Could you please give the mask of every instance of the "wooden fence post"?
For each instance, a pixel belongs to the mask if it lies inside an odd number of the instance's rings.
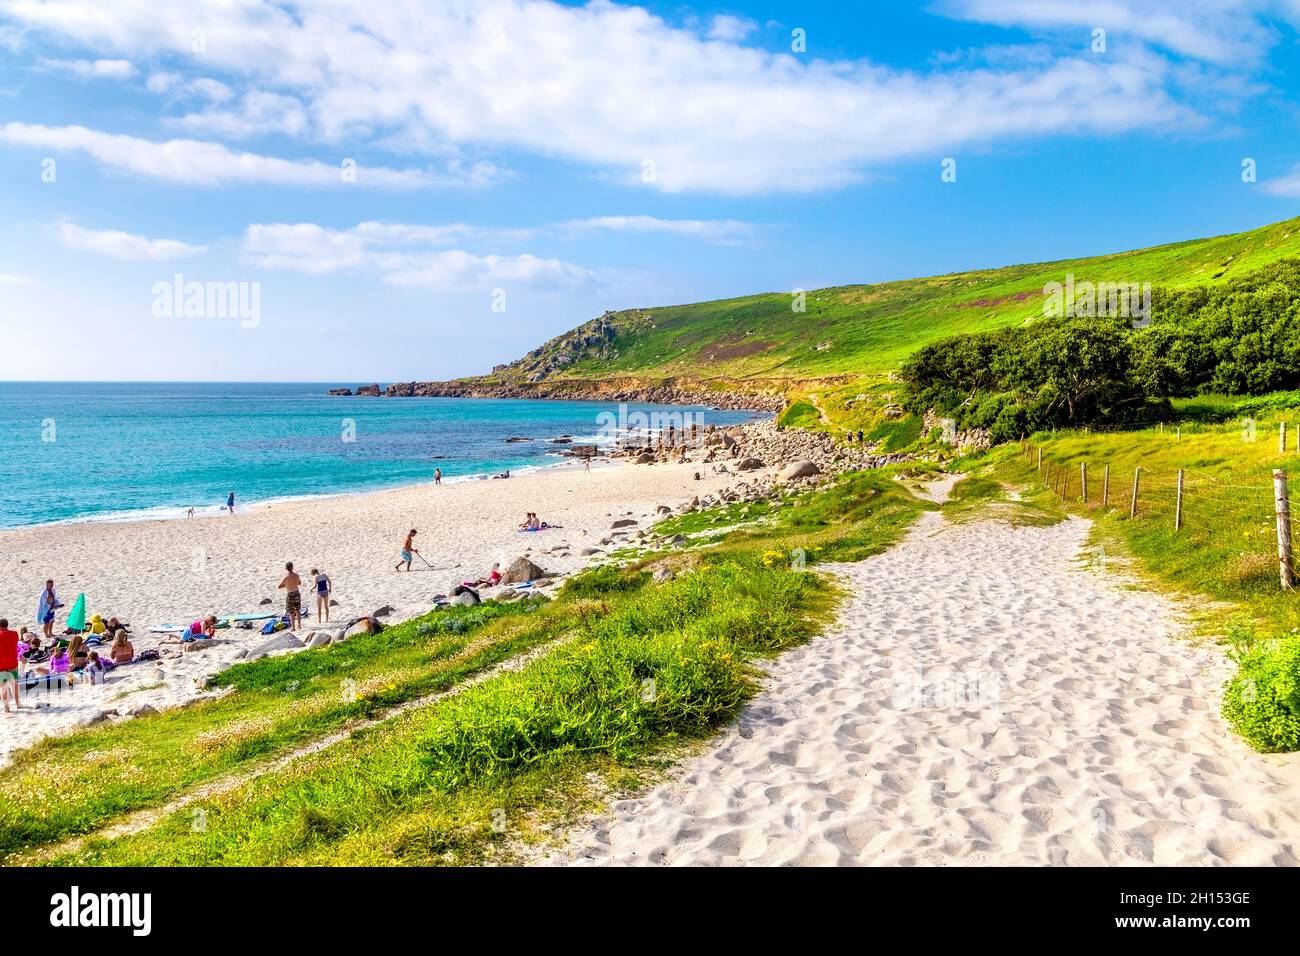
[[[1132,491],[1130,514],[1131,519],[1136,517],[1138,500],[1140,467],[1135,467]]]
[[[1293,563],[1287,472],[1281,469],[1273,471],[1276,515],[1276,525],[1281,588],[1289,590],[1293,588],[1295,583]]]
[[[1181,440],[1181,425],[1178,425],[1176,429],[1176,440],[1179,441]]]
[[[1182,526],[1184,475],[1184,471],[1179,468],[1177,476],[1176,509],[1175,512],[1175,532],[1179,531]]]
[[[1041,473],[1043,464],[1042,459],[1042,450],[1041,445],[1037,450],[1037,470]]]
[[[1110,466],[1108,464],[1104,466],[1103,478],[1102,507],[1105,510],[1108,506],[1109,478]]]
[[[1081,500],[1086,506],[1088,499],[1087,472],[1087,467],[1086,463],[1080,463],[1081,481]]]
[[[1286,422],[1284,421],[1280,423],[1279,430],[1279,454],[1285,454],[1286,450]]]

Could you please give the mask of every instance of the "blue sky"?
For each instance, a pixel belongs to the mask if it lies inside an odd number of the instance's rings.
[[[927,3],[560,4],[535,0],[173,3],[160,0],[0,0],[0,378],[389,381],[480,373],[605,310],[879,280],[1104,252],[1244,229],[1300,213],[1300,0],[937,0]],[[234,283],[257,294],[257,317],[159,314],[159,288],[179,283]],[[1242,182],[1245,158],[1256,161],[1257,181]],[[956,182],[940,177],[947,158],[956,160]]]

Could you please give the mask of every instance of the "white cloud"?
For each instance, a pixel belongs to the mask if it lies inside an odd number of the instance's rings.
[[[757,29],[757,25],[754,21],[741,17],[723,14],[715,16],[710,23],[708,35],[711,39],[734,43],[743,40]]]
[[[0,286],[11,285],[17,285],[26,284],[31,281],[28,277],[12,273],[0,273]]]
[[[197,246],[171,239],[150,239],[140,235],[112,230],[96,230],[88,229],[66,221],[58,223],[58,237],[63,244],[69,247],[129,261],[145,260],[162,261],[193,256],[206,251],[207,246]]]
[[[1275,31],[1259,19],[1276,7],[1268,0],[1057,0],[946,0],[939,9],[955,16],[979,22],[1036,29],[1069,30],[1078,32],[1080,48],[1089,49],[1092,29],[1107,30],[1107,46],[1132,39],[1191,57],[1223,65],[1259,56],[1278,39]]]
[[[1272,195],[1300,199],[1300,165],[1296,165],[1286,174],[1280,177],[1264,181],[1260,186],[1264,191]]]
[[[349,229],[334,229],[311,223],[285,224],[255,224],[248,226],[241,249],[244,255],[259,266],[318,275],[350,271],[373,273],[390,285],[451,291],[489,287],[495,282],[512,281],[542,286],[573,286],[594,281],[594,273],[576,264],[527,254],[507,256],[493,254],[481,255],[458,249],[431,249],[463,238],[479,230],[466,225],[428,226],[365,222]]]
[[[236,110],[210,110],[186,115],[177,122],[191,131],[213,136],[239,139],[271,133],[297,137],[306,129],[307,115],[301,104],[295,97],[253,90],[244,94]]]
[[[225,103],[234,96],[234,91],[226,84],[209,77],[202,77],[187,79],[177,73],[168,71],[159,71],[150,74],[146,82],[146,89],[157,94],[171,94],[179,96],[196,96],[204,98],[214,103]]]
[[[45,58],[41,62],[46,68],[82,79],[128,79],[135,75],[136,69],[130,61],[120,59],[76,60],[66,60]]]
[[[629,216],[603,216],[572,220],[560,224],[560,229],[572,232],[593,232],[598,231],[659,233],[723,243],[734,243],[754,238],[756,228],[750,223],[733,220],[676,220],[662,219],[645,215]]]
[[[917,70],[888,69],[862,60],[833,62],[745,46],[740,18],[714,18],[709,35],[670,24],[642,8],[602,1],[576,7],[543,0],[483,0],[430,4],[409,0],[323,0],[290,8],[267,0],[240,0],[208,20],[204,67],[254,90],[296,98],[307,116],[302,135],[332,143],[366,136],[387,144],[406,138],[431,151],[514,149],[584,163],[615,179],[668,192],[700,190],[731,194],[820,189],[857,181],[871,168],[906,157],[951,155],[957,148],[1048,135],[1094,136],[1193,125],[1199,117],[1177,102],[1178,80],[1169,60],[1143,49],[1116,49],[1103,57],[1081,52],[1037,60]],[[0,0],[15,20],[105,52],[190,63],[194,13],[166,0]],[[1086,13],[1117,11],[1112,19],[1169,48],[1217,59],[1259,41],[1259,24],[1233,26],[1224,0],[1195,5],[1217,15],[1179,17],[1174,3],[1160,3],[1161,16],[1139,22],[1136,0],[1043,0],[1051,16],[1017,0],[953,0],[957,14],[998,22],[1069,26]],[[248,135],[260,121],[267,130],[285,129],[284,113],[271,108],[260,118],[242,106],[226,119],[225,135]],[[1207,24],[1230,30],[1217,45]]]
[[[112,134],[76,126],[53,127],[15,122],[0,126],[0,140],[14,145],[82,152],[111,167],[180,184],[214,186],[229,183],[250,183],[318,187],[347,185],[340,165],[331,165],[315,160],[289,160],[246,152],[234,151],[221,144],[185,139],[158,142],[121,134]],[[490,164],[480,164],[464,169],[451,165],[443,172],[412,169],[405,170],[356,166],[355,184],[365,187],[408,189],[435,186],[476,186],[492,181],[496,171]]]

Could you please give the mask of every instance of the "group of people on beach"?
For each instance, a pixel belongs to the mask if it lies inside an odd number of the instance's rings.
[[[21,689],[44,685],[52,688],[70,686],[78,674],[93,683],[102,682],[106,673],[114,668],[135,662],[138,658],[129,633],[129,626],[112,616],[106,619],[94,614],[80,631],[68,630],[61,637],[54,634],[55,611],[65,606],[57,597],[54,580],[46,580],[38,598],[37,618],[43,633],[37,634],[24,625],[17,631],[12,630],[7,619],[0,618],[0,699],[5,713],[13,713],[21,709]]]

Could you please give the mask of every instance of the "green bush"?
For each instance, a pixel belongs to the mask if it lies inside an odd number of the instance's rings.
[[[1235,654],[1238,664],[1238,673],[1227,682],[1222,707],[1222,715],[1252,747],[1263,752],[1287,752],[1300,750],[1300,639],[1291,638],[1254,646]]]

